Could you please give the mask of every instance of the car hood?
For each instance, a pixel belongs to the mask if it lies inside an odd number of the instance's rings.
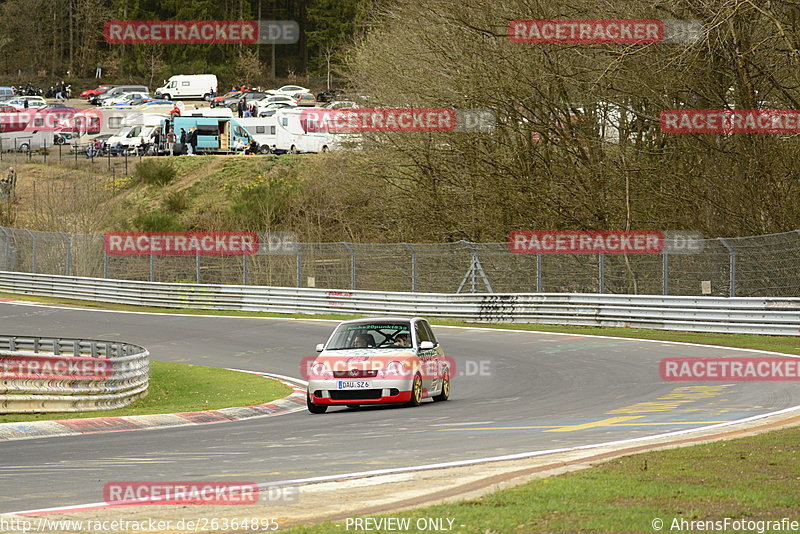
[[[361,363],[374,360],[382,360],[389,361],[412,357],[416,356],[415,350],[409,348],[387,349],[361,348],[357,349],[335,350],[326,350],[320,353],[316,359],[318,362],[327,361],[347,361],[357,366]]]

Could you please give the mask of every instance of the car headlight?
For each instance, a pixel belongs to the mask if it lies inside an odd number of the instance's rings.
[[[314,363],[311,368],[310,378],[315,379],[321,379],[325,378],[330,375],[330,371],[326,365],[322,363]]]

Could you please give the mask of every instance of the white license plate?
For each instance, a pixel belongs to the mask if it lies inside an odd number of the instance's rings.
[[[371,389],[371,383],[367,381],[338,381],[338,389],[342,390],[345,389]]]

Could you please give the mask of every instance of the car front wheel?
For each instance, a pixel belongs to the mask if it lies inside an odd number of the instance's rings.
[[[411,397],[407,405],[411,407],[420,406],[422,399],[422,380],[421,375],[417,374],[414,379],[411,392]]]
[[[307,407],[309,412],[313,414],[321,414],[326,412],[328,405],[317,405],[312,403],[309,395],[307,392]]]

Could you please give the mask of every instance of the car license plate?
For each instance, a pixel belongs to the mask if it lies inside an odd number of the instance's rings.
[[[371,383],[367,381],[338,381],[338,389],[342,390],[343,389],[371,389]]]

